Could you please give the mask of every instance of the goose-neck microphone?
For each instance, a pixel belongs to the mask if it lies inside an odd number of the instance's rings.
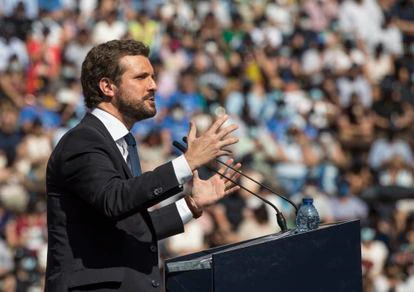
[[[222,177],[228,180],[239,187],[253,195],[265,203],[269,205],[275,210],[276,214],[277,222],[282,232],[286,232],[288,230],[287,227],[286,220],[284,216],[280,210],[272,203],[266,199],[248,189],[242,185],[214,169],[208,166],[206,166],[209,170],[218,174]],[[184,153],[187,151],[187,148],[180,143],[176,141],[173,141],[173,146],[174,146],[179,150]],[[225,165],[231,169],[243,175],[243,173],[242,173],[228,165],[228,164],[223,163]]]
[[[261,183],[253,178],[236,169],[229,165],[224,162],[220,161],[219,159],[215,159],[215,161],[227,167],[243,176],[257,184],[270,192],[275,195],[281,198],[291,204],[295,210],[296,215],[298,211],[298,208],[291,200],[286,197],[275,192],[269,187],[262,183]],[[183,142],[187,144],[187,137],[183,136],[185,137],[182,138]]]

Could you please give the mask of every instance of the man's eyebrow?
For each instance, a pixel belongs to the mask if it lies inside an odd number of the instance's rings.
[[[154,77],[156,76],[155,71],[153,68],[152,70],[149,68],[145,70],[147,71],[133,72],[132,75],[135,76],[141,76],[141,77],[150,75],[150,76]],[[120,65],[125,67],[125,65],[130,65],[128,66],[132,69],[136,67],[131,63],[131,61],[127,59],[123,59],[121,62],[125,64],[120,64]]]

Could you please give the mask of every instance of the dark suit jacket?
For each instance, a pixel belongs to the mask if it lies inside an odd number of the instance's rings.
[[[117,291],[159,291],[160,281],[158,262],[157,240],[183,232],[183,224],[175,204],[148,213],[147,208],[181,191],[171,162],[164,164],[153,171],[144,173],[138,177],[133,177],[117,146],[101,121],[91,114],[87,114],[80,124],[68,132],[61,140],[50,157],[47,170],[48,253],[46,279],[46,291],[55,292],[68,291],[113,291],[104,289],[112,287]]]

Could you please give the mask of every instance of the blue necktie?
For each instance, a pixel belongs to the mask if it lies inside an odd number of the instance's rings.
[[[128,146],[128,158],[132,172],[135,177],[140,175],[141,173],[140,161],[139,158],[136,145],[136,141],[134,137],[131,133],[128,133],[128,134],[124,136],[124,138]]]

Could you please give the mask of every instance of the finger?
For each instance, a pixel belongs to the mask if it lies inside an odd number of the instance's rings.
[[[224,138],[228,135],[234,131],[238,129],[238,125],[234,124],[233,124],[229,126],[219,130],[217,138],[220,140]]]
[[[231,177],[235,171],[236,169],[236,171],[241,167],[236,168],[239,163],[238,162],[235,166],[233,163],[234,163],[234,159],[230,158],[228,160],[227,158],[226,164],[230,167],[226,167],[226,169],[224,173],[227,177]],[[226,150],[225,148],[224,150]]]
[[[233,151],[232,151],[228,149],[223,149],[218,152],[216,157],[229,156],[233,156]]]
[[[212,133],[216,133],[216,132],[228,119],[228,115],[224,115],[219,118],[219,119],[215,121],[211,127],[207,130],[207,132]]]
[[[224,165],[223,166],[222,165],[218,171],[220,174],[225,174],[226,172],[229,168],[225,165]],[[226,164],[231,165],[233,163],[233,159],[228,159],[226,163]]]
[[[240,178],[240,175],[239,175],[237,176],[236,176],[230,180],[225,183],[225,190],[228,190],[236,186],[238,186],[238,184],[236,184],[236,182],[239,176]]]
[[[240,176],[240,174],[236,172],[234,172],[234,174],[230,177],[228,177],[227,181],[225,183],[225,188],[226,190],[229,189],[234,186],[237,185],[237,181]]]
[[[229,180],[225,183],[225,190],[226,190],[230,189],[236,185],[236,184]]]
[[[235,144],[239,141],[239,138],[232,136],[227,138],[223,140],[222,140],[218,143],[218,147],[221,148]]]
[[[225,191],[224,195],[226,196],[231,194],[239,190],[240,188],[239,186],[235,186],[230,189]]]
[[[196,137],[196,130],[195,123],[192,121],[190,121],[190,128],[188,134],[188,141],[194,141]]]
[[[234,179],[234,181],[239,179],[241,177],[241,173],[240,172],[236,172],[238,173],[235,173],[232,179],[233,181]]]
[[[230,158],[228,158],[226,162],[226,164],[230,166],[231,167],[226,167],[224,174],[225,175],[228,177],[229,177],[228,174],[230,172],[231,168],[234,168],[233,161],[234,163],[234,159]]]
[[[233,179],[237,179],[240,175],[240,173],[241,163],[238,163],[234,166],[232,166],[233,168],[229,174],[228,178],[235,180]]]

